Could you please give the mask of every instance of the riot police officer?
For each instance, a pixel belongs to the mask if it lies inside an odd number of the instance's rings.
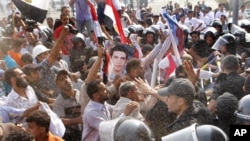
[[[99,133],[101,141],[154,141],[154,138],[152,133],[149,127],[143,122],[139,120],[129,117],[121,117],[123,118],[119,118],[112,120],[105,121],[101,122],[100,126],[99,127]]]
[[[190,126],[175,132],[166,136],[162,137],[162,141],[173,141],[171,140],[178,141],[227,141],[229,140],[226,134],[219,128],[215,126],[211,125],[199,125],[195,123]]]
[[[250,108],[249,110],[250,104],[250,94],[247,95],[241,98],[239,102],[238,107],[235,113],[236,119],[236,124],[243,125],[250,125]]]

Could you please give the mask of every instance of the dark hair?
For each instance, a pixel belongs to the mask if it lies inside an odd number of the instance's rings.
[[[135,86],[133,82],[129,81],[122,83],[119,88],[119,95],[123,97],[127,97],[128,92],[132,90]]]
[[[204,40],[200,40],[198,41],[191,46],[191,49],[192,47],[194,51],[198,56],[202,57],[209,56],[205,53],[207,53],[205,50],[205,49],[207,46],[206,42]]]
[[[61,9],[61,13],[63,13],[64,9],[69,8],[68,6],[62,6]]]
[[[199,17],[201,15],[197,12],[194,12],[193,15],[193,17]]]
[[[175,78],[175,76],[170,76],[165,83],[164,87],[168,87]]]
[[[194,34],[198,34],[196,35],[200,36],[200,32],[198,31],[192,31],[190,34],[191,37],[193,33]]]
[[[129,60],[126,66],[126,72],[129,73],[130,73],[132,69],[136,69],[141,65],[141,61],[138,59],[134,58],[130,60]]]
[[[219,3],[219,7],[222,6],[226,6],[222,3]]]
[[[185,14],[181,14],[180,17],[180,18],[184,16],[185,16]]]
[[[47,20],[52,20],[53,23],[53,18],[52,17],[48,17]]]
[[[123,44],[117,44],[116,46],[110,49],[110,56],[112,56],[115,50],[116,51],[120,51],[125,53],[126,55],[126,59],[128,59],[128,53],[126,49]]]
[[[184,69],[183,65],[180,65],[176,68],[175,73],[175,78],[187,78],[187,74]]]
[[[63,13],[61,14],[60,15],[60,19],[62,19],[62,17],[69,16],[67,14]]]
[[[247,5],[243,4],[242,3],[241,8]]]
[[[209,31],[205,33],[204,38],[205,39],[208,37],[212,37],[214,41],[216,38],[215,34],[211,31]]]
[[[102,81],[100,80],[94,80],[90,82],[87,86],[87,93],[90,99],[93,99],[93,94],[97,93],[99,91],[99,87]]]
[[[217,115],[219,118],[219,119],[223,121],[228,120],[233,120],[234,116],[234,112],[237,108],[238,102],[238,100],[233,94],[226,92],[224,93],[220,96],[217,99]]]
[[[33,60],[32,55],[30,53],[26,53],[21,56],[21,61],[26,64],[27,64],[31,63],[32,65]]]
[[[73,72],[75,72],[80,71],[80,73],[82,69],[85,64],[85,60],[83,59],[78,59],[76,60],[75,61],[75,62],[71,64],[72,73]]]
[[[26,131],[22,130],[13,130],[13,131],[9,133],[5,139],[5,141],[33,141],[34,139],[34,138],[31,134]]]
[[[16,68],[9,68],[11,69],[7,69],[4,74],[4,79],[7,84],[11,85],[11,78],[16,76],[15,69],[18,69]]]
[[[225,17],[223,18],[227,19],[226,15],[222,14],[221,17]]]
[[[234,41],[228,41],[230,42],[225,45],[226,47],[227,52],[231,54],[236,55],[236,53],[237,43]]]
[[[229,55],[225,57],[223,61],[223,67],[228,70],[235,71],[237,71],[239,65],[239,61],[237,57],[234,55]]]
[[[46,112],[42,111],[36,111],[34,112],[27,117],[26,122],[32,122],[36,123],[36,125],[40,127],[44,127],[47,133],[49,131],[50,123],[50,117]]]
[[[153,46],[150,44],[145,44],[142,48],[142,54],[145,55],[146,55],[146,53],[153,50]]]

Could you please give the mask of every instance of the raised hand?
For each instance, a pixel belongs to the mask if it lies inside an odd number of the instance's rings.
[[[197,72],[194,71],[193,65],[191,61],[184,60],[183,65],[184,69],[187,74],[189,80],[194,84],[199,80],[200,69],[197,69]]]
[[[135,101],[132,101],[126,105],[126,108],[124,112],[124,115],[127,116],[132,112],[134,112],[132,111],[139,107],[139,103]]]
[[[146,82],[144,81],[140,78],[135,78],[134,82],[138,88],[140,92],[140,94],[150,94],[153,89],[151,87],[148,83],[146,80]]]

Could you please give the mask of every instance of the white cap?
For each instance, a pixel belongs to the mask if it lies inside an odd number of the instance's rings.
[[[85,40],[85,38],[83,34],[81,33],[77,33],[75,37],[82,39],[84,42]]]
[[[32,52],[32,57],[35,58],[42,53],[50,50],[50,49],[47,48],[43,45],[39,45],[35,46],[35,47]]]

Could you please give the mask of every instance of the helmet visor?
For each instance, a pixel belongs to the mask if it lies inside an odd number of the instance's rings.
[[[229,42],[227,40],[222,37],[218,37],[220,38],[216,41],[212,47],[212,49],[216,50],[220,50],[222,47],[223,46],[227,44]]]
[[[198,139],[196,129],[197,124],[195,122],[194,124],[188,127],[182,129],[178,131],[172,133],[166,136],[162,137],[162,141],[198,141]]]

